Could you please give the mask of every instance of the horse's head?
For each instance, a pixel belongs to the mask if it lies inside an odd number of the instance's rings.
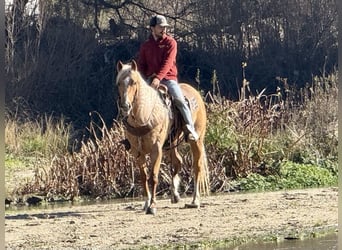
[[[124,116],[126,116],[130,113],[137,91],[139,76],[137,69],[136,61],[132,60],[131,64],[124,64],[120,61],[118,61],[117,66],[117,71],[116,84],[118,92],[118,98],[119,96],[118,104],[121,111]]]

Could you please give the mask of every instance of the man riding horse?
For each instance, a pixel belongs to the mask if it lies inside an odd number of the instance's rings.
[[[161,15],[156,15],[151,18],[150,23],[151,34],[148,40],[142,44],[139,52],[138,63],[138,68],[140,72],[150,84],[152,87],[157,88],[161,83],[167,86],[169,94],[173,97],[174,103],[180,112],[186,124],[185,126],[189,135],[188,140],[198,141],[199,136],[195,130],[193,121],[191,116],[191,112],[187,104],[183,94],[179,86],[177,77],[178,73],[176,62],[177,50],[177,43],[175,39],[166,33],[166,30],[169,25],[165,17]]]
[[[185,206],[191,208],[200,208],[200,193],[209,194],[208,170],[206,154],[204,144],[207,117],[205,104],[199,92],[189,84],[183,83],[178,83],[176,62],[177,44],[173,38],[166,34],[167,21],[162,15],[156,15],[150,20],[151,36],[141,47],[139,52],[138,65],[134,59],[129,64],[124,64],[120,61],[117,62],[117,71],[116,84],[118,91],[118,103],[123,119],[127,144],[130,148],[130,153],[134,156],[135,164],[139,169],[145,202],[144,209],[147,214],[155,214],[157,206],[156,200],[160,166],[164,153],[168,156],[165,160],[169,163],[172,175],[171,190],[171,202],[176,203],[181,199],[178,190],[180,182],[179,172],[184,164],[181,156],[177,150],[179,144],[182,140],[184,134],[188,136],[187,142],[190,146],[194,187],[192,203]],[[182,121],[174,116],[170,117],[170,111],[164,100],[156,89],[161,84],[167,87],[175,105],[183,117]],[[163,148],[167,140],[170,146],[168,149]],[[180,122],[179,126],[174,126],[174,120]],[[189,100],[190,109],[186,100]],[[173,136],[169,136],[172,130]],[[149,155],[149,159],[145,156]]]

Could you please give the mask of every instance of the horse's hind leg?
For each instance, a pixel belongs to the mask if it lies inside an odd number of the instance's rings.
[[[175,148],[171,150],[170,155],[170,159],[172,167],[172,176],[171,195],[171,202],[174,203],[178,203],[180,199],[180,196],[178,191],[180,180],[179,176],[179,172],[181,169],[182,163],[182,159],[176,148]]]
[[[192,165],[194,174],[194,187],[193,200],[191,204],[186,206],[188,207],[192,207],[196,208],[200,207],[200,194],[201,192],[207,194],[209,193],[209,186],[207,176],[207,163],[206,154],[202,138],[201,138],[196,142],[194,142],[190,143],[193,159]]]

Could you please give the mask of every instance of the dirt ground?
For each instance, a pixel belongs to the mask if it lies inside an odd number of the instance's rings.
[[[59,208],[47,209],[13,210],[5,212],[5,243],[6,249],[131,249],[146,248],[151,245],[157,249],[165,246],[172,247],[183,244],[188,246],[201,243],[208,245],[219,242],[229,243],[242,241],[248,239],[271,239],[298,238],[307,237],[311,234],[328,230],[337,230],[338,216],[338,188],[320,188],[313,189],[259,193],[233,193],[211,196],[202,198],[202,206],[198,209],[192,209],[184,208],[185,203],[191,203],[191,197],[183,198],[179,204],[173,204],[168,200],[158,200],[158,210],[156,215],[146,215],[142,210],[143,201],[130,201],[119,203],[96,204],[83,206],[68,206]]]

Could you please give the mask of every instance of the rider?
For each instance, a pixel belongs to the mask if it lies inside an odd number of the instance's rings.
[[[189,140],[197,141],[199,137],[195,129],[190,110],[185,100],[184,96],[178,83],[177,77],[178,73],[176,63],[177,47],[177,43],[175,39],[166,33],[166,29],[169,25],[165,17],[161,15],[154,15],[150,21],[150,26],[151,34],[148,40],[141,45],[138,60],[138,66],[139,70],[142,74],[154,88],[158,88],[159,84],[161,83],[167,86],[170,94],[173,98],[176,106],[184,118],[189,135]]]

